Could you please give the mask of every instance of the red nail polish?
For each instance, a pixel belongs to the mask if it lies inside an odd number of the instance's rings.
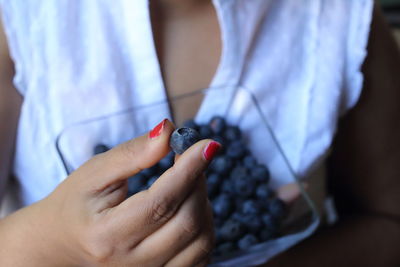
[[[162,132],[164,128],[165,122],[166,124],[167,119],[165,119],[157,125],[151,130],[149,134],[149,138],[152,139],[158,137]]]
[[[209,161],[211,161],[214,157],[218,151],[221,147],[221,146],[222,145],[215,141],[211,141],[204,150],[203,153],[205,159]]]

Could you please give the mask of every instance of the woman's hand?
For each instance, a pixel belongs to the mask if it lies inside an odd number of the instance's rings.
[[[195,144],[176,160],[174,166],[164,173],[148,190],[138,193],[127,199],[127,178],[153,165],[166,155],[169,150],[168,141],[174,126],[166,119],[153,132],[118,146],[107,152],[94,157],[69,176],[51,195],[39,202],[7,218],[2,224],[13,223],[26,226],[19,228],[26,231],[25,245],[29,244],[37,248],[29,265],[41,261],[39,266],[186,266],[205,265],[208,261],[209,255],[213,247],[213,231],[212,214],[207,197],[205,179],[203,173],[213,155],[218,147],[214,145],[208,146],[212,141],[204,140]],[[19,252],[22,257],[30,254],[24,254],[24,248]],[[20,234],[19,238],[24,238],[24,234]],[[20,266],[13,262],[12,266]],[[23,263],[22,259],[16,263]]]

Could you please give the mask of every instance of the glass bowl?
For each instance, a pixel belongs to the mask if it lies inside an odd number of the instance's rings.
[[[93,156],[93,148],[98,144],[102,144],[112,147],[145,133],[164,118],[169,118],[178,126],[191,117],[198,123],[205,124],[214,116],[222,116],[229,124],[238,126],[242,132],[249,149],[258,162],[266,165],[270,172],[270,187],[275,190],[282,185],[295,182],[300,188],[301,196],[291,208],[281,227],[280,235],[268,241],[257,244],[244,251],[239,251],[214,257],[211,266],[250,266],[264,263],[270,258],[296,244],[313,233],[319,224],[320,218],[315,206],[293,170],[290,163],[276,137],[256,98],[249,89],[239,86],[224,86],[199,90],[188,94],[176,96],[169,99],[140,106],[128,107],[106,116],[98,117],[71,125],[63,130],[57,138],[56,147],[68,175]]]

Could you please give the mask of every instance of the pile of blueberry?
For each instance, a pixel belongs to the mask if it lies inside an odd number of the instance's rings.
[[[171,137],[171,146],[175,152],[181,153],[198,139],[210,138],[221,143],[223,147],[219,154],[214,159],[207,171],[207,178],[208,196],[212,203],[216,235],[216,247],[215,252],[216,256],[225,255],[233,251],[246,250],[256,244],[267,241],[277,236],[282,220],[286,214],[286,206],[281,200],[277,198],[268,185],[270,177],[269,170],[265,165],[258,163],[247,148],[246,143],[239,128],[232,125],[228,125],[223,117],[215,116],[206,124],[199,125],[193,120],[186,121],[183,128],[177,129]],[[155,182],[162,173],[172,166],[175,154],[171,152],[153,167],[146,169],[128,180],[129,196],[148,188]],[[95,147],[95,153],[103,152],[109,149],[102,144]],[[184,138],[193,138],[188,141]]]

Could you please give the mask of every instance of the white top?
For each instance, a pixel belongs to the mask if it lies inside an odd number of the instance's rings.
[[[129,107],[165,100],[166,96],[157,58],[151,29],[148,0],[93,1],[89,0],[72,1],[68,0],[0,0],[4,23],[11,53],[16,65],[15,85],[24,96],[17,140],[14,171],[21,184],[24,204],[30,204],[46,196],[66,177],[66,172],[56,148],[56,139],[63,131],[67,133],[61,137],[60,151],[74,164],[85,157],[97,142],[116,144],[148,129],[169,114],[167,105],[160,106],[157,114],[141,111],[140,116],[135,116],[89,124],[91,130],[69,127],[75,123],[114,113]],[[361,91],[363,78],[360,69],[366,54],[366,48],[373,5],[373,0],[288,0],[284,1],[250,0],[214,0],[221,28],[223,45],[221,61],[211,86],[240,85],[252,91],[275,132],[293,168],[298,175],[303,176],[324,158],[332,141],[339,116],[356,104]],[[203,102],[197,119],[204,120],[214,112],[226,108],[226,97],[207,97]],[[286,177],[274,178],[273,185],[277,186],[289,182]],[[247,125],[260,123],[249,119]]]

